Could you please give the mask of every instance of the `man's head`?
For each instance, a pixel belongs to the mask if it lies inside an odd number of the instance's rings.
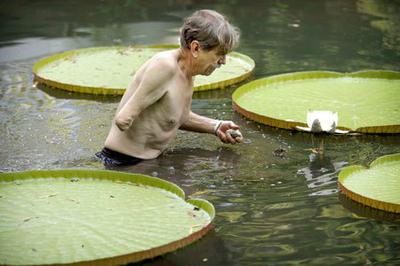
[[[240,33],[238,29],[231,25],[224,16],[213,10],[199,10],[194,13],[185,19],[181,32],[180,41],[182,48],[190,50],[195,58],[198,58],[199,63],[204,65],[204,69],[200,70],[200,74],[209,75],[215,70],[215,68],[225,63],[225,55],[238,46]]]
[[[224,16],[213,10],[199,10],[194,13],[185,19],[181,32],[180,42],[182,48],[190,48],[191,42],[195,40],[198,41],[202,49],[209,50],[219,47],[225,54],[234,49],[238,44],[240,35],[238,29],[231,25]]]

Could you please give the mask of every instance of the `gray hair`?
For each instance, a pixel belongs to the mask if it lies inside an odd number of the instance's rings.
[[[180,43],[182,48],[190,48],[191,41],[197,40],[202,48],[206,50],[210,50],[218,46],[224,53],[228,53],[238,46],[239,42],[240,33],[238,29],[229,23],[225,17],[217,12],[212,10],[199,10],[194,13],[185,19],[184,23],[181,29]]]

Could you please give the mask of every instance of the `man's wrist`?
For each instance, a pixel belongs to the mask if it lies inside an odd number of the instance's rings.
[[[216,120],[214,126],[213,130],[213,134],[217,136],[217,132],[223,122],[222,120]]]

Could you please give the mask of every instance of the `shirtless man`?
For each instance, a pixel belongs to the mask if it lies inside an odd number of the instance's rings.
[[[178,129],[188,130],[197,132],[215,134],[225,143],[235,144],[242,141],[241,135],[228,134],[233,130],[239,130],[238,126],[231,121],[221,121],[197,115],[191,111],[191,106],[193,90],[193,78],[197,75],[210,75],[217,68],[225,63],[227,53],[237,46],[239,39],[239,32],[220,14],[211,10],[199,10],[186,19],[182,28],[180,38],[181,48],[158,53],[140,67],[133,78],[120,102],[103,150],[96,154],[107,165],[135,164],[145,159],[152,159],[158,157],[166,148],[168,144],[176,135]]]

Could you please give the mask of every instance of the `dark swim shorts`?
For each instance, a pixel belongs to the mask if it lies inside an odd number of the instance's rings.
[[[144,160],[143,159],[135,157],[120,153],[104,147],[102,151],[98,152],[95,154],[99,159],[103,161],[104,165],[112,166],[129,165],[134,165],[139,163]]]

